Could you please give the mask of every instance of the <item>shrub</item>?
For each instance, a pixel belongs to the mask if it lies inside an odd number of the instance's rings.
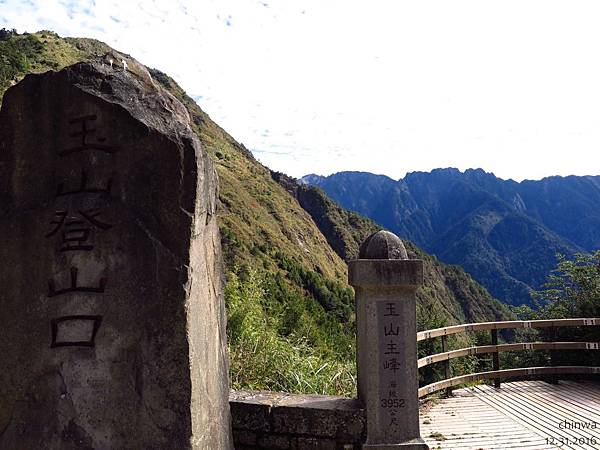
[[[276,297],[272,297],[269,288],[277,284],[275,280],[270,280],[267,273],[246,267],[229,274],[225,292],[228,315],[228,340],[230,359],[231,384],[234,389],[269,390],[290,392],[354,396],[356,383],[354,356],[347,358],[333,358],[329,349],[321,346],[327,345],[326,340],[315,342],[312,335],[324,332],[298,303],[278,304]]]

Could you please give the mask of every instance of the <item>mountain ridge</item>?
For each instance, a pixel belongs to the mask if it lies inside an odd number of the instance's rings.
[[[430,171],[418,170],[407,172],[404,177],[396,178],[389,175],[359,170],[344,170],[331,173],[328,175],[321,175],[313,172],[302,176],[297,181],[302,184],[312,184],[311,179],[318,180],[342,173],[347,174],[367,174],[387,178],[393,181],[399,181],[410,175],[426,174],[427,175],[434,173],[455,173],[460,175],[479,174],[486,176],[491,176],[498,180],[517,184],[521,184],[531,182],[537,182],[554,179],[585,178],[598,178],[600,175],[594,175],[590,174],[582,175],[548,175],[538,179],[532,179],[526,178],[520,181],[515,180],[512,178],[504,178],[497,176],[494,172],[488,171],[482,168],[469,168],[462,170],[456,167],[449,166],[447,167],[440,167],[431,169]]]
[[[436,255],[444,262],[461,265],[498,298],[512,304],[531,303],[529,290],[540,288],[549,272],[554,268],[557,253],[571,256],[579,252],[592,251],[600,245],[600,176],[551,176],[538,181],[524,180],[520,182],[501,179],[481,169],[469,169],[463,172],[452,167],[424,172],[412,172],[398,180],[365,172],[341,172],[325,177],[312,174],[302,178],[302,182],[320,187],[343,206],[367,216],[401,236],[412,240],[423,249]],[[518,247],[510,242],[519,242]]]

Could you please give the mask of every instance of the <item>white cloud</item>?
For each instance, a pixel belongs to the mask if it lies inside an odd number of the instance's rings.
[[[191,95],[201,96],[200,104],[215,120],[271,167],[296,176],[311,172],[328,173],[343,170],[368,170],[398,178],[408,171],[448,166],[481,167],[507,178],[536,178],[553,174],[598,174],[600,166],[600,88],[599,29],[596,24],[600,5],[593,1],[542,0],[493,2],[470,0],[416,2],[308,0],[289,2],[282,0],[123,1],[6,0],[0,3],[0,26],[30,31],[49,28],[63,35],[96,37],[150,65],[171,74]]]

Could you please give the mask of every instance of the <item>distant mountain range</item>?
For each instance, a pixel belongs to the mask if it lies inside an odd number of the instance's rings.
[[[410,239],[422,248],[447,263],[460,265],[489,290],[493,296],[510,304],[531,303],[530,290],[539,288],[556,264],[556,253],[572,256],[575,252],[589,252],[600,248],[600,176],[549,177],[538,181],[523,181],[503,180],[481,169],[462,171],[452,168],[422,172],[414,172],[397,181],[385,176],[362,172],[341,172],[330,176],[306,175],[300,182],[319,187],[342,206],[366,216],[404,238]]]

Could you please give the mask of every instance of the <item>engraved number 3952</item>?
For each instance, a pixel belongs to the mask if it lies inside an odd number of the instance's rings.
[[[386,408],[403,408],[405,405],[405,401],[404,399],[392,398],[387,399],[383,398],[385,399],[381,399],[381,407]]]

